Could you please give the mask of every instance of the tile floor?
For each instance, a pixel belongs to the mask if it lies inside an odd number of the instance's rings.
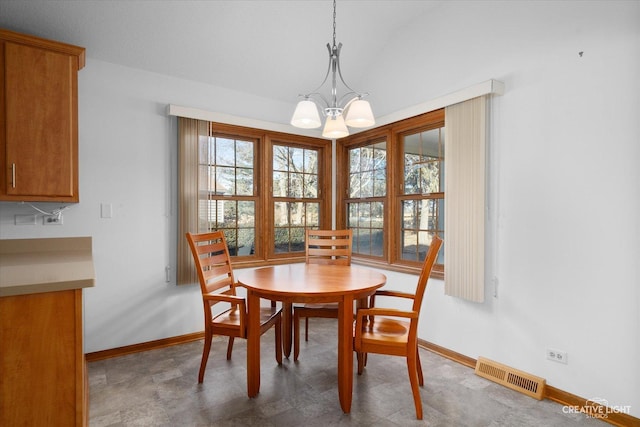
[[[261,389],[257,398],[249,399],[246,394],[246,346],[244,340],[236,340],[232,361],[226,361],[226,339],[215,337],[203,384],[196,383],[202,348],[201,341],[89,363],[90,401],[90,427],[123,426],[336,426],[402,426],[421,425],[438,426],[534,427],[608,426],[604,422],[587,418],[582,414],[563,414],[561,405],[547,400],[539,401],[476,376],[473,370],[425,350],[420,351],[426,385],[421,390],[425,420],[416,420],[404,358],[370,354],[367,367],[361,377],[355,373],[352,409],[351,414],[344,414],[340,408],[336,385],[336,322],[331,319],[311,319],[309,342],[303,342],[298,363],[285,359],[279,367],[274,358],[274,339],[272,330],[262,337]]]

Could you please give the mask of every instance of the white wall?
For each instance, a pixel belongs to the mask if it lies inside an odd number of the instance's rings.
[[[386,102],[376,113],[385,114],[493,78],[506,83],[506,94],[493,99],[490,150],[487,297],[483,305],[444,296],[442,281],[429,283],[419,337],[474,358],[484,356],[548,379],[548,384],[586,398],[603,397],[612,405],[632,405],[632,415],[640,417],[640,301],[638,261],[640,257],[640,143],[640,2],[592,2],[449,2],[398,35],[380,55],[382,61],[359,87],[385,82],[389,92],[373,94]],[[97,286],[85,291],[85,348],[88,353],[202,330],[199,288],[165,283],[165,265],[174,268],[176,211],[175,200],[176,122],[164,114],[168,102],[267,121],[286,122],[293,106],[93,60],[89,51],[87,65],[80,73],[80,202],[64,212],[64,226],[14,226],[13,214],[32,212],[27,205],[0,202],[0,239],[93,235]],[[418,277],[389,272],[389,287],[412,287]],[[545,360],[547,346],[567,351],[569,363],[564,365]],[[100,219],[100,203],[112,203],[114,218]],[[498,282],[497,297],[493,297],[493,278]]]

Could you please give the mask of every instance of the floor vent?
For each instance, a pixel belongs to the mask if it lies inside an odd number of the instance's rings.
[[[545,384],[545,379],[523,372],[482,357],[479,357],[476,364],[475,373],[480,376],[539,400],[542,400]]]

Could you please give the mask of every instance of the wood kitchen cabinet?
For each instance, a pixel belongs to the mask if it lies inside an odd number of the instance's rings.
[[[84,66],[85,56],[84,48],[0,29],[0,163],[4,169],[0,175],[0,200],[13,201],[45,201],[78,202],[78,94],[77,73]]]
[[[95,276],[90,237],[23,239],[0,240],[0,426],[21,426],[82,427],[88,425],[88,385],[83,345],[83,289],[94,286]]]

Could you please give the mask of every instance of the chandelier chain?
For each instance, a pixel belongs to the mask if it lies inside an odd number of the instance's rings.
[[[333,3],[333,46],[336,46],[336,0],[334,0]]]

